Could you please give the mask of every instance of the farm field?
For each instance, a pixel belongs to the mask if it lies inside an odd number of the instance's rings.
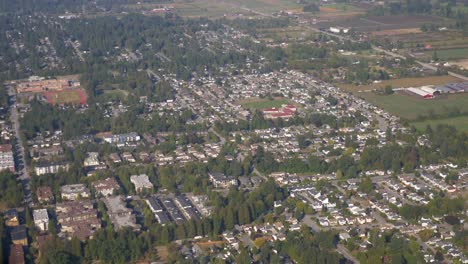
[[[258,98],[253,98],[244,100],[238,102],[241,106],[247,109],[258,109],[271,108],[275,107],[278,108],[282,106],[283,104],[287,104],[289,103],[288,99],[282,98],[276,98],[273,100],[264,99]]]
[[[398,16],[380,16],[358,17],[342,21],[322,23],[318,24],[322,27],[336,26],[349,27],[353,28],[358,31],[362,31],[366,32],[386,30],[392,30],[412,28],[419,28],[422,24],[429,23],[440,22],[443,20],[437,17],[425,15],[400,15]]]
[[[176,1],[173,5],[176,13],[181,16],[186,17],[201,17],[201,16],[214,18],[217,17],[221,17],[225,15],[230,16],[241,14],[250,15],[254,15],[249,12],[241,9],[235,6],[225,2],[218,0],[199,0],[191,2],[180,1]]]
[[[69,90],[44,92],[43,94],[47,101],[51,104],[86,104],[87,100],[86,94],[84,90],[82,89],[71,89]]]
[[[442,124],[446,124],[458,128],[456,129],[461,131],[468,132],[468,116],[458,116],[460,117],[448,118],[444,119],[430,120],[419,122],[413,122],[409,124],[416,126],[415,127],[415,128],[423,132],[426,128],[428,124],[429,125],[434,128],[438,125]]]
[[[442,60],[448,60],[463,59],[468,58],[468,47],[464,48],[460,48],[448,49],[436,50],[438,58]],[[432,50],[431,52],[425,53],[428,54],[430,56],[432,56],[433,52]]]
[[[406,78],[387,80],[377,83],[370,84],[357,86],[352,84],[337,84],[342,89],[351,92],[369,91],[377,89],[383,89],[386,85],[390,85],[394,88],[400,88],[415,87],[427,85],[440,85],[449,83],[454,82],[459,82],[463,81],[453,76],[447,75],[440,76],[434,76],[422,77]]]
[[[445,114],[448,109],[455,107],[464,112],[468,112],[468,94],[453,94],[430,100],[426,100],[419,97],[398,93],[391,95],[380,95],[368,92],[370,93],[360,93],[359,96],[371,103],[376,105],[393,114],[409,120],[413,120],[422,115],[427,116],[432,110],[434,114]]]
[[[297,3],[297,1],[291,0],[226,0],[226,1],[242,7],[254,10],[259,12],[270,13],[277,12],[283,10],[298,10],[302,11],[303,6]]]

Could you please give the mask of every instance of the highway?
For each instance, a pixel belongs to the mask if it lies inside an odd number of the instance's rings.
[[[32,194],[30,184],[30,178],[29,169],[27,163],[25,159],[25,151],[23,145],[22,139],[20,135],[20,127],[19,118],[16,101],[16,94],[14,89],[12,86],[8,86],[8,94],[10,98],[11,105],[10,106],[10,119],[14,132],[15,140],[15,144],[12,148],[15,150],[16,158],[17,165],[18,179],[21,183],[23,187],[24,196],[25,204],[31,207],[33,206]]]

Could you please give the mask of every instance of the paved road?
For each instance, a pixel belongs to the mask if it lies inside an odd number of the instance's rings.
[[[12,104],[10,108],[10,120],[13,127],[16,140],[16,144],[13,148],[16,150],[18,174],[18,179],[22,184],[25,197],[25,204],[31,207],[33,206],[32,194],[30,186],[30,178],[29,169],[27,164],[25,160],[25,152],[22,140],[20,136],[20,128],[18,111],[16,107],[16,95],[13,87],[8,86],[8,93],[10,97]]]

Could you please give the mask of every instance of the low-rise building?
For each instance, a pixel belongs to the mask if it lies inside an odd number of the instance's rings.
[[[42,231],[44,231],[48,230],[49,218],[48,214],[47,209],[37,209],[33,211],[33,217],[35,225],[38,228]]]
[[[87,156],[84,162],[84,166],[87,167],[92,167],[100,165],[99,158],[99,153],[97,152],[91,152],[87,153]]]
[[[5,145],[0,145],[0,171],[7,170],[14,172],[15,170],[15,166],[13,154],[12,150],[12,146],[9,144],[3,144]]]
[[[50,203],[54,201],[54,196],[51,187],[47,186],[43,186],[37,188],[36,192],[38,200],[41,203]]]
[[[232,186],[238,186],[238,182],[236,178],[232,176],[227,176],[221,173],[208,173],[210,180],[215,187],[218,188],[229,188]]]
[[[28,244],[27,230],[25,226],[14,226],[10,231],[11,240],[13,244],[18,245],[27,246]]]
[[[57,173],[60,171],[68,171],[69,167],[69,164],[67,163],[51,163],[47,164],[39,164],[35,166],[35,172],[38,176],[46,174]]]
[[[153,185],[149,180],[148,176],[146,174],[142,174],[140,175],[133,175],[130,177],[130,181],[135,185],[135,188],[136,192],[140,192],[144,190],[144,189],[148,189],[149,190],[153,188]]]
[[[10,253],[8,259],[8,263],[17,264],[24,264],[25,262],[25,260],[23,246],[21,245],[12,244],[10,248]]]
[[[61,227],[61,232],[69,235],[72,237],[76,237],[81,240],[84,240],[91,237],[95,231],[101,228],[101,222],[98,217],[98,213],[94,206],[92,202],[88,200],[82,200],[80,201],[73,201],[61,203],[56,205],[57,220]]]
[[[61,187],[61,195],[62,199],[69,200],[76,200],[79,198],[89,198],[90,194],[90,192],[88,188],[83,184],[72,184],[70,185],[65,185]]]
[[[100,180],[96,181],[92,183],[93,188],[95,189],[97,194],[104,196],[108,196],[113,194],[115,191],[120,189],[120,187],[115,178],[106,178],[108,179]]]
[[[104,202],[108,210],[108,214],[114,226],[115,230],[121,229],[125,227],[130,227],[136,230],[140,230],[140,226],[136,224],[136,220],[135,215],[132,214],[132,210],[126,207],[125,202],[123,196],[113,196],[104,198]]]
[[[140,137],[137,133],[133,132],[125,134],[110,135],[104,136],[103,140],[108,143],[115,144],[125,144],[127,143],[140,141]]]

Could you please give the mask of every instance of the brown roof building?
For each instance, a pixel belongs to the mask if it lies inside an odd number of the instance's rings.
[[[104,180],[99,180],[92,183],[93,188],[95,189],[97,194],[99,194],[103,196],[108,196],[113,194],[115,190],[121,189],[115,178],[108,178]]]
[[[21,245],[17,245],[13,244],[10,248],[10,254],[8,259],[8,263],[15,264],[24,264],[25,262],[23,247]]]
[[[61,203],[56,205],[56,210],[58,222],[61,226],[61,232],[68,234],[73,237],[76,237],[82,240],[92,237],[93,233],[97,230],[101,228],[101,221],[97,218],[98,214],[92,202],[87,200],[81,200],[79,201],[74,201]]]
[[[50,203],[54,201],[54,196],[51,187],[47,186],[41,186],[43,187],[38,187],[36,192],[37,194],[38,201],[41,203]]]

